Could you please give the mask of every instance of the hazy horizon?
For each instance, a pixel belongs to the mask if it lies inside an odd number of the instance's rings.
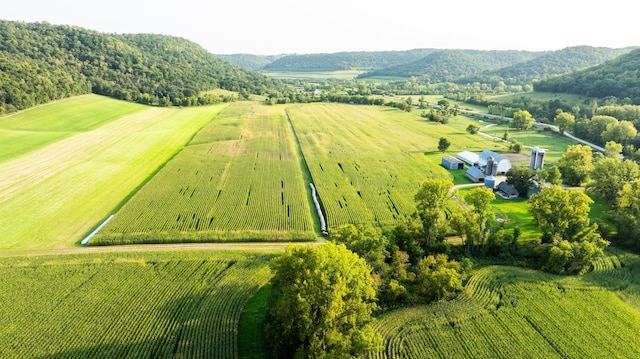
[[[464,0],[453,3],[416,3],[409,1],[395,2],[393,6],[376,4],[359,0],[348,2],[331,0],[311,5],[289,0],[226,2],[215,4],[200,0],[177,3],[165,0],[128,2],[123,0],[114,0],[107,5],[88,5],[78,0],[63,0],[56,2],[37,0],[25,0],[4,5],[1,18],[7,20],[77,26],[105,33],[150,33],[181,37],[197,43],[213,54],[247,54],[260,55],[309,54],[366,51],[402,51],[427,48],[450,49],[550,51],[577,46],[620,48],[640,45],[635,38],[635,14],[623,0],[613,0],[602,6],[577,5],[548,0],[515,3],[502,0],[473,1]]]

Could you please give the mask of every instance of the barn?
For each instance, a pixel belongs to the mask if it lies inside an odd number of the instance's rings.
[[[478,162],[478,166],[488,175],[504,175],[511,167],[511,163],[507,157],[489,150],[484,150],[479,156]]]
[[[485,178],[485,176],[483,172],[477,167],[471,167],[467,170],[466,175],[467,177],[474,182],[483,182]]]
[[[463,162],[457,158],[452,156],[444,156],[446,157],[442,157],[441,163],[443,167],[444,167],[450,170],[463,169],[464,169],[464,162]]]
[[[456,157],[457,158],[462,161],[466,163],[470,166],[474,166],[478,163],[479,157],[478,155],[472,152],[468,151],[464,151],[457,154]]]
[[[501,182],[498,186],[498,194],[502,197],[506,199],[514,199],[519,197],[519,193],[517,189],[511,185],[506,182]]]

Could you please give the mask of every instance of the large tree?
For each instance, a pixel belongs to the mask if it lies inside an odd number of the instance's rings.
[[[521,110],[514,113],[513,118],[511,122],[511,127],[521,130],[527,130],[531,128],[535,122],[535,120],[529,112],[525,110]]]
[[[272,261],[271,266],[274,276],[272,280],[271,297],[272,304],[267,327],[267,335],[275,358],[343,358],[356,357],[370,350],[376,345],[378,338],[369,325],[372,312],[375,308],[375,289],[369,266],[360,258],[343,245],[329,242],[321,246],[289,246],[285,253]]]
[[[445,237],[446,221],[444,210],[445,203],[449,196],[449,191],[453,186],[452,181],[441,179],[429,179],[424,181],[414,198],[416,202],[417,213],[422,221],[425,241],[425,248],[435,241],[443,241]]]
[[[465,196],[465,201],[472,206],[469,214],[468,212],[468,219],[471,230],[468,234],[467,238],[472,240],[475,244],[483,244],[485,241],[488,234],[489,223],[494,217],[490,204],[495,198],[494,191],[486,187],[478,187],[469,191]],[[471,233],[475,233],[477,238],[472,238],[474,237]]]
[[[557,186],[549,186],[544,188],[538,193],[531,196],[529,200],[530,212],[544,233],[551,236],[556,234],[560,235],[563,239],[567,239],[571,238],[584,228],[589,225],[589,218],[590,204],[593,202],[590,197],[580,190],[564,190]]]
[[[608,125],[606,130],[602,134],[602,138],[604,142],[613,141],[625,145],[629,143],[633,139],[637,136],[637,131],[632,122],[628,121],[620,121],[610,125]]]
[[[565,112],[559,112],[554,119],[554,124],[558,127],[561,134],[563,134],[567,128],[572,128],[572,127],[575,123],[575,118],[571,113]]]
[[[529,190],[534,186],[534,182],[535,172],[528,167],[512,167],[507,171],[506,176],[506,182],[514,187],[519,193],[521,197],[526,197]]]
[[[566,184],[573,186],[579,186],[587,180],[590,172],[593,167],[593,159],[591,147],[584,145],[573,145],[568,147],[558,163],[558,169],[560,170],[563,179]]]
[[[640,179],[640,167],[636,162],[629,160],[622,160],[618,158],[611,157],[607,157],[595,163],[593,170],[590,175],[592,181],[590,189],[599,194],[610,204],[615,204],[618,194],[622,189],[624,185]]]

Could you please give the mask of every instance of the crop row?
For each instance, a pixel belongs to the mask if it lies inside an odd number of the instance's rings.
[[[612,293],[590,284],[588,279],[565,278],[561,279],[515,268],[489,267],[479,270],[466,284],[465,291],[456,299],[418,307],[396,310],[381,316],[374,326],[384,339],[382,350],[371,354],[369,358],[466,357],[491,358],[534,357],[633,357],[640,351],[640,315]]]
[[[95,238],[92,243],[110,243],[160,241],[205,240],[224,239],[227,233],[230,240],[241,238],[244,231],[247,239],[257,239],[263,231],[267,239],[293,239],[293,235],[308,239],[313,238],[313,224],[297,156],[294,151],[293,140],[283,112],[263,107],[252,108],[247,104],[234,104],[200,132],[186,147],[116,213],[113,219]]]
[[[295,130],[325,211],[329,229],[347,223],[375,223],[383,225],[395,224],[399,220],[412,214],[415,210],[414,196],[425,179],[431,177],[449,178],[447,172],[424,155],[425,150],[433,139],[428,125],[411,116],[396,112],[391,113],[377,108],[328,104],[292,106],[287,110]]]
[[[180,259],[180,255],[171,255],[170,259],[140,260],[122,260],[94,263],[91,258],[75,259],[50,265],[45,263],[23,267],[18,265],[0,268],[3,291],[0,295],[3,305],[0,311],[0,356],[4,358],[47,357],[61,358],[154,357],[225,358],[237,356],[236,331],[237,323],[246,298],[269,277],[268,261],[264,258],[249,259],[221,254],[214,254],[194,259]]]

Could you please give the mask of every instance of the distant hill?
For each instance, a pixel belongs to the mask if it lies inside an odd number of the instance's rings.
[[[192,105],[201,103],[207,97],[199,97],[201,92],[217,88],[260,94],[283,85],[278,81],[238,67],[221,60],[198,45],[185,39],[159,35],[121,35],[105,34],[76,27],[56,26],[46,23],[28,23],[0,21],[0,113],[18,110],[65,97],[92,92],[121,99],[154,104],[167,104]]]
[[[495,70],[486,71],[477,75],[464,77],[455,82],[462,83],[470,83],[475,82],[496,84],[499,80],[508,85],[524,85],[556,75],[567,74],[571,72],[595,65],[601,64],[625,53],[629,52],[634,48],[623,48],[617,49],[601,47],[578,46],[545,53],[530,60]]]
[[[216,56],[223,60],[245,69],[256,71],[286,55],[263,55],[241,54],[232,54],[228,55],[224,54],[216,54]]]
[[[296,72],[315,71],[332,71],[358,69],[376,69],[411,62],[424,57],[437,50],[433,49],[416,49],[403,51],[343,52],[324,54],[306,54],[288,55],[274,61],[264,66],[261,70],[270,71]]]
[[[464,76],[479,74],[488,70],[495,70],[529,60],[544,54],[540,52],[517,51],[513,50],[503,51],[495,50],[491,51],[471,50],[444,50],[434,51],[425,57],[412,62],[393,66],[368,72],[358,77],[363,78],[377,76],[419,77],[429,82],[445,82],[454,81]]]
[[[614,96],[620,99],[629,98],[636,104],[640,104],[640,49],[635,49],[614,59],[599,65],[565,75],[549,78],[535,83],[533,88],[537,91],[542,91],[557,92],[579,94],[593,97],[602,98],[610,96]]]

